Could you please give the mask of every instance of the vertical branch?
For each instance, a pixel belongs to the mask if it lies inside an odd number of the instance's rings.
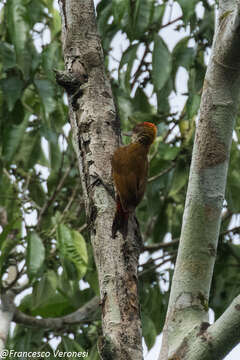
[[[13,292],[8,292],[8,294],[5,294],[1,296],[0,315],[0,353],[4,354],[3,353],[4,348],[5,350],[5,346],[7,339],[11,323],[13,317],[13,313],[12,300],[14,296]]]
[[[111,229],[115,207],[115,203],[111,195],[113,188],[111,172],[111,155],[119,144],[120,126],[117,119],[110,84],[105,74],[101,43],[97,32],[93,0],[59,0],[62,19],[62,37],[65,65],[65,71],[57,74],[57,81],[64,86],[68,93],[70,118],[80,172],[87,216],[91,231],[91,238],[98,272],[102,311],[103,336],[99,342],[99,349],[102,358],[115,359],[142,359],[141,332],[137,287],[137,270],[139,247],[133,224],[131,224],[127,241],[123,240],[122,236],[118,235],[116,239],[111,239]]]
[[[212,53],[205,78],[200,110],[200,114],[195,137],[189,181],[178,254],[172,285],[167,317],[164,329],[163,345],[160,356],[160,360],[173,359],[190,359],[188,352],[188,333],[201,330],[201,324],[207,321],[209,293],[216,256],[217,242],[219,234],[222,206],[224,198],[232,135],[239,102],[240,88],[240,55],[239,51],[240,41],[239,33],[240,29],[240,6],[239,1],[221,0],[218,21],[216,28]],[[194,359],[198,359],[196,352]]]

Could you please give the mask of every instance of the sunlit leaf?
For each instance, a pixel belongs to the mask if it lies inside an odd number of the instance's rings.
[[[51,37],[53,40],[56,36],[61,30],[61,19],[59,11],[54,8],[52,10],[52,16],[53,14],[52,20],[50,25],[51,31]]]
[[[62,256],[74,264],[78,272],[78,277],[80,278],[86,273],[88,260],[87,250],[85,241],[82,235],[76,231],[70,230],[66,225],[60,224],[57,229],[57,237],[59,250]]]

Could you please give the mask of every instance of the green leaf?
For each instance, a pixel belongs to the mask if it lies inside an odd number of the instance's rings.
[[[112,3],[112,8],[115,22],[119,25],[124,15],[128,10],[128,1],[126,0],[113,0]]]
[[[59,59],[60,47],[58,42],[56,41],[54,41],[44,48],[42,55],[42,64],[46,74],[52,81],[55,81],[55,75],[53,71],[54,68],[59,68]]]
[[[27,171],[35,166],[41,154],[41,138],[39,132],[35,130],[31,130],[33,131],[26,132],[19,148],[18,152],[15,157],[15,161],[21,163],[23,168]]]
[[[50,165],[53,170],[58,170],[61,164],[62,156],[58,143],[50,142],[49,145],[49,149]]]
[[[88,255],[87,250],[86,243],[83,237],[78,231],[72,230],[72,234],[74,246],[76,249],[78,253],[81,257],[84,263],[87,264],[88,262]],[[78,260],[78,256],[76,256],[76,260]]]
[[[15,329],[14,327],[13,337],[11,340],[11,344],[14,344],[14,350],[19,353],[18,354],[18,358],[20,360],[25,360],[28,358],[24,356],[24,352],[28,352],[33,350],[33,347],[35,350],[38,349],[40,350],[40,346],[42,345],[42,338],[44,335],[44,330],[42,329],[37,329],[37,327],[33,333],[32,328],[28,328],[20,324],[16,324]],[[20,356],[20,352],[22,356]],[[43,349],[46,350],[46,348]]]
[[[41,207],[44,205],[46,197],[46,193],[45,193],[41,184],[39,180],[39,178],[35,177],[33,178],[31,178],[29,184],[28,188],[30,195],[30,196],[36,203],[38,205]]]
[[[52,270],[48,270],[43,276],[39,282],[34,285],[33,294],[33,309],[36,309],[41,306],[48,304],[52,298],[53,298],[56,293],[56,292],[58,281],[56,273]]]
[[[52,20],[50,24],[51,34],[51,39],[53,39],[55,38],[57,34],[61,32],[61,19],[59,11],[57,9],[53,8],[51,14],[52,12]]]
[[[45,259],[45,248],[43,244],[41,239],[36,232],[32,232],[28,238],[27,257],[27,268],[28,276],[30,280],[31,281],[40,275],[39,273],[41,269]]]
[[[101,36],[103,40],[105,38],[103,37],[106,33],[108,28],[106,25],[108,22],[108,20],[112,14],[112,2],[108,3],[110,2],[108,0],[106,1],[102,1],[98,4],[97,8],[98,12],[98,23],[97,21],[98,27],[98,31]],[[101,8],[103,4],[106,5],[105,7]]]
[[[97,271],[96,270],[94,271],[88,271],[84,278],[84,280],[86,280],[89,284],[91,288],[95,293],[95,294],[99,296],[99,287]]]
[[[117,99],[118,101],[119,114],[122,121],[126,123],[128,123],[128,119],[132,114],[133,110],[132,103],[129,97],[125,96],[123,96],[119,95]]]
[[[156,30],[157,30],[161,27],[162,21],[163,16],[165,11],[166,5],[167,4],[163,4],[159,5],[155,3],[155,5],[153,9],[152,20],[151,19],[151,24],[156,26]]]
[[[51,12],[52,14],[53,10],[53,4],[54,0],[42,0],[45,6],[48,8],[49,12]]]
[[[4,160],[8,162],[11,162],[14,156],[18,150],[21,143],[23,139],[24,134],[28,124],[29,117],[30,116],[26,115],[24,120],[21,124],[17,126],[13,126],[10,130],[8,135],[5,139],[7,140],[4,144],[3,152],[4,156]]]
[[[176,74],[179,67],[182,66],[187,70],[189,69],[193,62],[194,57],[195,53],[194,49],[191,47],[187,47],[187,45],[189,41],[189,37],[185,37],[178,42],[174,48],[172,52],[173,68],[173,76],[175,77]]]
[[[24,0],[13,0],[7,2],[7,20],[8,28],[10,35],[12,41],[15,47],[17,64],[22,71],[25,79],[28,79],[31,66],[31,55],[27,46],[28,45],[30,28],[26,20],[28,16],[27,8],[25,5]]]
[[[162,294],[159,284],[157,283],[152,284],[142,279],[140,280],[142,281],[140,293],[141,308],[144,314],[151,318],[155,326],[157,334],[158,334],[162,331],[164,324],[166,312],[166,305],[163,292]],[[150,267],[153,265],[149,265]]]
[[[158,243],[162,242],[164,237],[169,230],[168,228],[168,224],[169,220],[167,216],[166,209],[167,207],[165,203],[164,203],[162,207],[159,210],[159,211],[155,225],[153,231],[153,237],[154,243]]]
[[[170,53],[167,46],[163,40],[159,35],[155,35],[154,38],[154,47],[153,51],[152,68],[152,81],[156,92],[162,89],[169,77],[171,72],[172,66],[171,54]]]
[[[8,78],[2,79],[0,81],[0,86],[3,92],[3,95],[6,99],[9,111],[12,111],[17,100],[20,99],[24,86],[24,81],[22,80],[17,76],[9,76]]]
[[[130,82],[131,72],[133,65],[133,64],[136,59],[136,55],[139,44],[134,44],[136,45],[130,45],[124,53],[121,59],[121,61],[119,67],[119,78],[121,78],[121,76],[124,80],[124,87],[129,94],[131,91]],[[125,64],[127,64],[127,69],[122,69]],[[121,70],[121,74],[120,72]]]
[[[141,315],[142,319],[142,331],[144,339],[148,349],[149,350],[152,348],[155,342],[157,334],[155,326],[153,322],[150,317],[143,312]]]
[[[43,105],[46,117],[48,118],[49,114],[53,112],[54,111],[56,106],[56,102],[54,97],[55,93],[55,89],[53,84],[50,80],[44,79],[40,79],[38,80],[34,80],[34,82],[35,84],[41,100],[42,104]]]
[[[88,354],[86,350],[81,347],[77,341],[71,339],[66,336],[62,336],[62,341],[60,342],[56,351],[68,353],[74,353],[82,352],[82,356],[83,358],[88,357]],[[75,356],[71,358],[76,360],[80,358]],[[92,357],[89,358],[92,360]]]
[[[172,236],[172,238],[178,238],[181,231],[182,221],[184,207],[183,206],[183,201],[179,201],[181,202],[178,205],[174,204],[168,204],[167,215],[169,218],[169,231],[171,232]]]
[[[137,0],[136,2],[135,0],[134,15],[134,19],[133,23],[134,35],[136,39],[142,38],[141,37],[147,29],[149,25],[151,18],[153,10],[154,2],[153,0]]]
[[[205,37],[208,41],[211,46],[212,43],[214,32],[215,14],[214,7],[213,7],[209,9],[205,9],[204,16],[204,17],[200,22],[199,29],[197,33],[198,34]]]
[[[35,24],[43,21],[44,13],[44,6],[42,2],[43,1],[35,0],[30,0],[32,1],[28,1],[27,7],[28,13],[28,21],[31,25],[32,28]]]
[[[132,101],[134,106],[135,110],[140,112],[152,114],[155,110],[154,108],[149,102],[149,100],[147,96],[142,88],[138,87],[136,91],[135,95]]]
[[[218,254],[216,264],[214,270],[213,282],[211,298],[210,306],[213,308],[216,318],[220,317],[225,310],[236,296],[240,293],[240,272],[235,270],[238,269],[240,260],[239,255],[239,249],[237,250],[238,245],[232,245],[232,243],[229,247],[227,243],[222,243],[218,250]]]
[[[178,162],[178,164],[174,171],[174,174],[171,189],[169,195],[171,197],[175,197],[175,196],[183,187],[187,182],[188,178],[188,171],[186,171],[186,166],[184,166],[184,163]]]
[[[189,72],[188,89],[191,96],[195,95],[195,93],[200,93],[202,89],[203,85],[204,78],[206,69],[204,64],[202,63],[203,59],[202,54],[198,54],[197,58],[195,61],[194,68],[192,67]]]
[[[160,143],[158,148],[159,150],[159,155],[162,160],[174,160],[181,149],[180,147],[175,146],[171,146],[168,144],[164,143]]]
[[[240,199],[238,195],[240,191],[239,173],[237,168],[232,168],[230,167],[228,178],[228,185],[226,195],[226,199],[228,203],[228,205],[231,210],[232,211],[237,213],[240,209]]]
[[[129,64],[130,61],[132,63],[135,59],[136,58],[136,54],[139,44],[133,44],[135,45],[130,45],[123,54],[119,65],[119,71],[125,64]]]
[[[94,360],[99,360],[99,354],[98,349],[96,344],[95,346],[93,346],[89,354],[89,359]]]
[[[3,71],[5,71],[16,66],[16,56],[15,54],[13,45],[10,44],[6,42],[0,42],[0,59],[3,65]]]
[[[65,258],[75,265],[78,273],[78,278],[80,279],[83,277],[87,270],[88,257],[86,244],[84,239],[81,234],[74,230],[70,230],[66,225],[60,224],[57,228],[57,235],[58,247],[60,252],[62,256],[62,260],[66,259]]]
[[[56,317],[65,315],[76,310],[70,303],[67,296],[58,292],[58,275],[52,270],[50,270],[46,273],[45,273],[40,281],[34,284],[33,290],[33,294],[30,295],[30,299],[26,299],[27,297],[24,298],[20,305],[20,309],[29,313],[34,316],[39,315],[45,317]]]
[[[201,98],[202,97],[198,94],[190,94],[187,101],[186,106],[187,115],[189,119],[192,119],[193,116],[197,115],[197,113],[199,109]]]
[[[162,89],[157,92],[157,97],[158,113],[165,115],[165,116],[169,114],[170,112],[170,105],[169,100],[168,98],[171,92],[174,88],[173,83],[173,81],[171,77],[170,76]]]
[[[190,0],[192,1],[186,0],[178,0],[178,2],[182,9],[183,15],[183,19],[185,23],[187,22],[194,13],[196,4],[198,2],[195,0]]]

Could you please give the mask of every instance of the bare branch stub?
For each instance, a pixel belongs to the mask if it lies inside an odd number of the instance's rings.
[[[88,81],[88,76],[86,71],[84,67],[81,63],[81,62],[77,60],[72,63],[72,67],[70,72],[69,70],[62,71],[54,69],[54,71],[56,75],[56,80],[58,84],[64,88],[69,96],[70,100],[72,106],[75,111],[79,108],[77,101],[79,97],[81,97],[86,86]]]

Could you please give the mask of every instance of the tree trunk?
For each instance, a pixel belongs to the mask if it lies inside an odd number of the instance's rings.
[[[0,316],[0,355],[4,357],[4,351],[6,343],[10,328],[11,323],[13,316],[13,308],[12,303],[14,296],[14,295],[11,291],[7,294],[1,295]]]
[[[225,0],[219,2],[220,8],[211,57],[205,78],[200,109],[200,113],[195,137],[188,188],[185,207],[178,255],[172,285],[166,322],[164,328],[163,343],[160,356],[160,360],[187,359],[201,360],[208,359],[222,359],[229,348],[229,334],[234,334],[236,327],[233,321],[231,329],[223,325],[221,329],[221,343],[217,340],[220,336],[215,324],[209,327],[208,321],[208,306],[209,294],[216,254],[222,208],[224,198],[232,135],[233,130],[239,104],[240,84],[240,39],[239,35],[240,25],[240,6],[239,1]],[[237,308],[235,305],[235,316],[239,319]],[[238,341],[235,337],[233,347]]]
[[[99,37],[97,32],[93,0],[60,0],[62,23],[62,39],[66,72],[57,72],[57,78],[59,83],[64,86],[68,93],[70,119],[79,167],[87,215],[98,273],[101,299],[103,336],[99,341],[99,349],[101,357],[105,359],[142,359],[141,332],[137,286],[137,270],[139,250],[138,236],[136,234],[136,227],[132,221],[129,228],[129,235],[126,242],[119,234],[114,240],[111,236],[111,230],[115,206],[111,191],[113,189],[111,171],[111,157],[120,140],[120,126],[116,116],[110,83],[105,74],[103,54]]]

